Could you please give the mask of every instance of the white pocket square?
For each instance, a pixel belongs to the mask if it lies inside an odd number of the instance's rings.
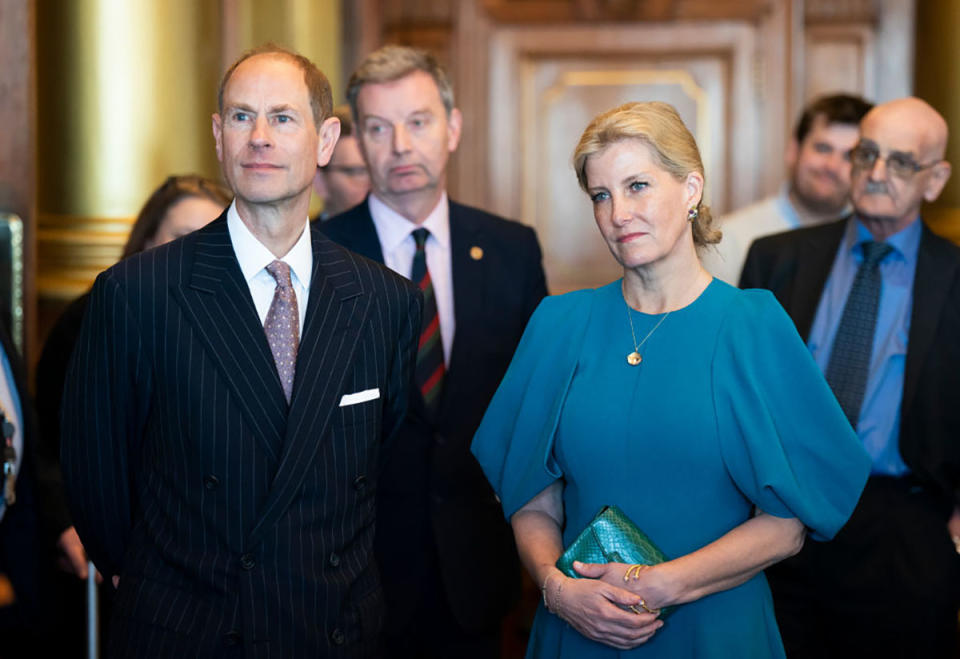
[[[339,407],[345,407],[377,399],[380,397],[379,387],[354,393],[343,395],[339,404]]]

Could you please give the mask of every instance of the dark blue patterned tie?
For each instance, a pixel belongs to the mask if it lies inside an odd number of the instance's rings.
[[[856,429],[865,393],[871,357],[882,283],[879,263],[894,249],[888,244],[872,241],[862,242],[863,260],[857,272],[843,311],[826,371],[826,378],[852,426]]]
[[[430,232],[423,227],[411,232],[417,246],[412,265],[411,280],[418,285],[423,294],[424,300],[421,333],[419,343],[415,375],[416,382],[421,392],[427,408],[432,413],[436,413],[445,373],[441,332],[434,289],[426,261],[425,244]]]

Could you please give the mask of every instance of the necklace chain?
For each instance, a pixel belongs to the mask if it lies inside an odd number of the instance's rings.
[[[630,365],[635,366],[639,364],[642,360],[639,350],[673,311],[667,311],[639,343],[637,342],[635,330],[632,318],[632,309],[627,305],[628,318],[630,325],[632,338],[634,346],[634,352],[627,356],[627,360]]]

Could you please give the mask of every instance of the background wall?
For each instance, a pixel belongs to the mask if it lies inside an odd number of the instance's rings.
[[[465,120],[465,133],[450,176],[451,195],[535,225],[543,237],[553,290],[558,291],[602,280],[602,244],[595,244],[582,254],[566,248],[590,220],[575,203],[561,203],[574,183],[566,160],[585,117],[619,99],[667,96],[683,108],[710,160],[710,198],[721,212],[770,193],[783,177],[783,146],[799,108],[814,95],[844,89],[880,101],[910,93],[915,88],[960,127],[959,4],[945,0],[413,0],[0,0],[0,92],[0,204],[26,217],[25,321],[28,352],[34,357],[46,331],[67,300],[83,292],[96,274],[116,260],[133,217],[148,193],[169,174],[191,172],[218,177],[209,126],[218,80],[225,66],[244,50],[270,39],[306,53],[328,73],[339,101],[348,75],[362,56],[388,40],[430,48],[450,67]],[[960,175],[929,214],[938,231],[960,239]],[[960,160],[955,139],[949,156]]]

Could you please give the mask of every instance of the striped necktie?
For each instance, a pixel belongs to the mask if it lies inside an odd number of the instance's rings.
[[[440,325],[434,289],[426,261],[425,244],[430,232],[422,227],[411,232],[416,244],[416,251],[412,262],[411,280],[418,285],[423,294],[424,299],[421,334],[419,340],[415,377],[416,383],[422,395],[427,408],[432,413],[436,413],[444,379],[445,371]]]
[[[851,425],[856,429],[866,389],[882,285],[882,280],[879,265],[883,258],[894,249],[888,244],[872,241],[862,242],[863,259],[850,290],[834,340],[825,375]]]

